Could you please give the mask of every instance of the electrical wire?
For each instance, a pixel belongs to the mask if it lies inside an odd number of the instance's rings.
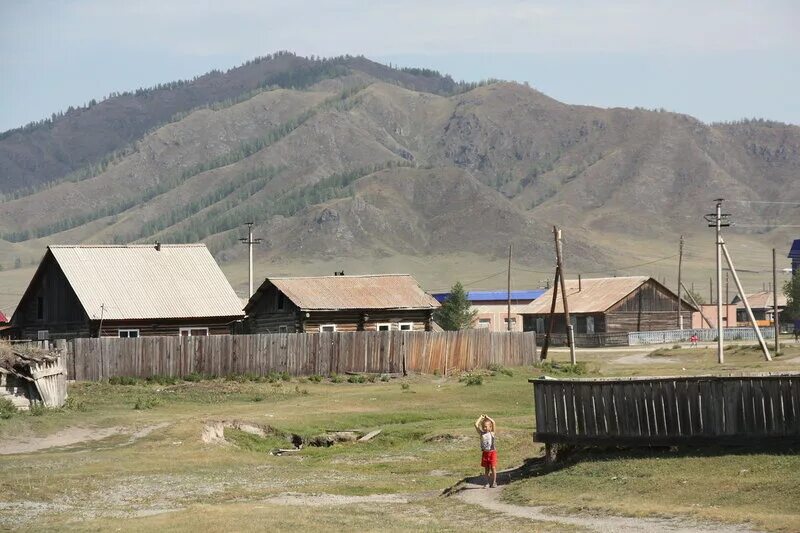
[[[726,200],[726,201],[738,203],[748,203],[767,204],[790,205],[796,205],[800,206],[800,202],[775,201],[771,201],[749,200]]]

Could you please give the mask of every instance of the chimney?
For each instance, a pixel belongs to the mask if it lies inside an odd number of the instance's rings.
[[[154,245],[155,245],[155,250],[157,251],[161,251],[161,243],[158,241],[156,241]]]

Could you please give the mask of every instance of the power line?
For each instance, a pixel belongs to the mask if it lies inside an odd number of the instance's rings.
[[[662,261],[675,258],[679,254],[674,254],[669,256],[668,256],[647,262],[632,265],[621,267],[609,269],[601,271],[587,272],[581,272],[581,274],[599,274],[618,271],[621,270],[625,270],[638,267],[653,264]]]
[[[742,203],[747,203],[768,204],[791,205],[796,205],[800,206],[800,202],[775,201],[748,200],[727,200],[731,202]]]

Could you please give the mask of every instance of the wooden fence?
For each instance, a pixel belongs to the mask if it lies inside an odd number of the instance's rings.
[[[628,445],[663,445],[705,441],[716,442],[787,438],[800,439],[800,374],[776,374],[745,377],[688,377],[569,380],[533,379],[536,423],[535,441],[548,443]]]
[[[293,375],[330,375],[334,373],[393,373],[414,372],[427,373],[484,368],[493,363],[509,366],[532,365],[537,361],[535,334],[531,332],[490,332],[483,330],[464,330],[452,332],[412,332],[402,331],[378,332],[273,334],[251,335],[216,335],[205,337],[160,337],[81,339],[60,342],[67,350],[69,378],[79,380],[94,380],[116,376],[145,377],[158,375],[181,376],[196,373],[218,376],[249,373],[263,375],[273,372],[287,372]]]
[[[697,335],[699,341],[715,341],[717,337],[717,330],[705,328],[703,329],[693,329],[658,331],[652,331],[634,332],[628,333],[628,345],[661,344],[683,342],[688,342],[693,334]],[[752,327],[734,327],[730,328],[723,328],[723,339],[725,342],[734,341],[750,341],[757,342],[757,337],[755,331]],[[760,328],[763,339],[774,339],[774,328]]]

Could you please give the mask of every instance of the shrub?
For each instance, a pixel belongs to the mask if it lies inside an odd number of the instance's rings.
[[[48,408],[42,403],[37,402],[32,404],[31,404],[29,412],[30,416],[40,416],[44,415],[48,412]]]
[[[0,398],[0,419],[8,419],[17,413],[17,408],[10,399],[4,398]]]
[[[406,391],[410,390],[410,384],[406,383],[402,383],[401,385],[401,389],[404,391]]]
[[[344,379],[343,377],[335,373],[333,373],[330,377],[330,381],[333,383],[341,383],[345,380]]]
[[[320,375],[316,375],[316,374],[308,377],[308,380],[315,383],[320,383],[323,379],[324,378]]]
[[[115,376],[109,378],[108,383],[111,385],[121,385],[128,386],[137,385],[141,382],[138,378],[126,376]]]
[[[503,374],[513,378],[513,371],[499,364],[492,363],[488,366],[488,370],[493,373],[491,375]]]
[[[579,362],[575,364],[565,363],[559,363],[548,361],[544,361],[537,366],[545,373],[574,376],[587,374],[588,372],[587,366],[585,362]]]
[[[477,374],[467,373],[460,378],[459,382],[465,383],[466,386],[477,386],[482,385],[483,381],[483,376]]]
[[[88,410],[88,408],[84,401],[76,399],[76,398],[71,396],[66,399],[64,406],[64,409],[76,411],[84,412]]]
[[[291,375],[286,371],[285,371],[280,374],[280,379],[283,381],[287,382],[291,381]]]
[[[440,372],[438,368],[433,370],[433,375],[438,377],[439,375],[440,377]]]
[[[191,382],[197,382],[202,381],[206,378],[205,377],[204,375],[199,373],[193,372],[183,377],[184,381]]]
[[[350,383],[365,383],[366,379],[361,375],[357,374],[355,375],[350,375],[347,380]]]
[[[159,400],[154,397],[147,397],[143,398],[137,398],[137,399],[134,405],[134,410],[146,410],[151,409],[159,405]]]
[[[380,376],[380,380],[383,382],[388,382],[390,379],[388,375],[386,374],[384,374]]]

